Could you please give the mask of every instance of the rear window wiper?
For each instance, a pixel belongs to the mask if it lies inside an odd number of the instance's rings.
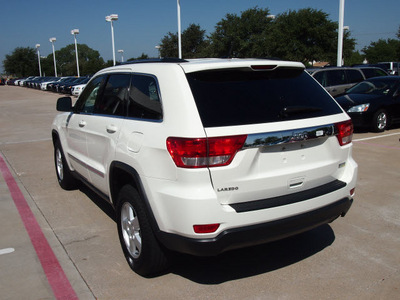
[[[279,117],[284,118],[294,115],[302,114],[311,113],[322,111],[322,108],[318,107],[308,106],[288,106],[290,107],[285,107],[280,111],[279,116]]]

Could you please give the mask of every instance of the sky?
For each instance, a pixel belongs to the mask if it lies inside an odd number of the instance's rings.
[[[0,11],[1,18],[0,37],[0,74],[3,70],[2,62],[7,54],[11,54],[16,47],[30,47],[35,48],[35,44],[40,44],[40,56],[46,56],[52,53],[52,47],[49,38],[56,36],[55,51],[75,42],[70,30],[79,29],[76,42],[87,45],[94,50],[98,50],[105,61],[112,60],[111,25],[105,21],[105,16],[118,13],[119,19],[113,23],[115,40],[116,60],[121,60],[121,54],[116,50],[124,49],[124,60],[139,56],[143,53],[153,57],[157,56],[158,51],[155,47],[168,32],[176,33],[178,29],[177,20],[177,0],[61,0],[40,0],[36,1],[22,0],[13,0],[2,3]],[[339,0],[199,0],[180,0],[181,12],[181,26],[183,31],[192,23],[198,25],[209,34],[213,32],[217,23],[230,14],[240,15],[242,11],[256,7],[269,10],[270,14],[277,15],[284,13],[290,10],[298,10],[304,8],[310,8],[321,10],[326,13],[331,21],[337,22],[339,13]],[[400,26],[399,10],[400,6],[399,0],[345,0],[344,25],[350,27],[351,37],[356,39],[356,49],[360,50],[371,43],[380,39],[396,38],[396,34]]]

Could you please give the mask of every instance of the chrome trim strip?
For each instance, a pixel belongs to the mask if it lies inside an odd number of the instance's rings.
[[[281,131],[261,133],[253,134],[249,134],[242,149],[257,148],[271,146],[288,144],[292,143],[301,142],[313,139],[326,137],[335,135],[336,133],[334,124],[327,124],[329,125],[324,125],[312,127],[296,129]]]
[[[102,172],[101,172],[85,163],[73,156],[74,155],[68,154],[68,156],[76,162],[78,163],[89,170],[90,171],[94,173],[103,178],[105,177],[105,174]]]

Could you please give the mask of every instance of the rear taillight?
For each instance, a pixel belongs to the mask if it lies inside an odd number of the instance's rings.
[[[351,120],[349,120],[347,121],[335,124],[336,130],[336,135],[340,145],[343,146],[351,143],[352,141],[353,133],[354,127],[353,129],[353,124]]]
[[[176,166],[184,168],[197,168],[210,167],[225,166],[230,164],[236,154],[243,146],[247,137],[246,135],[241,135],[237,136],[218,137],[208,138],[189,138],[169,137],[167,140],[167,148],[176,165]]]

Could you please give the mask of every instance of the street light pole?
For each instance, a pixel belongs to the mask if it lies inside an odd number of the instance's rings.
[[[337,65],[338,67],[342,66],[343,54],[343,41],[344,21],[344,10],[345,0],[338,0],[340,1],[339,8],[339,16],[338,35],[338,42],[337,61]]]
[[[54,63],[55,77],[59,77],[57,75],[56,60],[55,55],[54,43],[56,40],[56,38],[54,37],[53,37],[48,40],[52,43],[53,59]]]
[[[158,51],[158,55],[161,60],[161,48],[163,48],[159,45],[155,46],[155,47]]]
[[[178,24],[178,45],[179,59],[182,59],[182,55],[181,38],[181,22],[180,5],[180,0],[177,0],[177,6]]]
[[[73,29],[72,31],[71,29],[71,33],[74,37],[75,47],[76,56],[77,70],[77,76],[80,77],[79,64],[78,55],[77,42],[76,35],[79,34],[79,29]]]
[[[39,47],[40,49],[40,44],[36,44],[36,46],[38,58],[39,72],[41,78],[42,76],[41,65],[40,56]]]
[[[111,23],[111,27],[112,43],[113,60],[113,64],[115,67],[116,63],[115,54],[114,35],[113,22],[114,21],[118,20],[118,14],[110,14],[112,15],[108,16],[105,17],[106,21]]]
[[[120,49],[122,50],[118,50],[118,53],[122,54],[121,55],[121,63],[125,62],[124,61],[124,57],[123,56],[124,50]]]

